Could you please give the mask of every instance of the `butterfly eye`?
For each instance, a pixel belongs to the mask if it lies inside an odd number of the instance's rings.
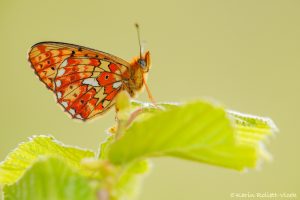
[[[139,59],[138,62],[142,68],[145,68],[146,66],[146,61],[142,59]]]

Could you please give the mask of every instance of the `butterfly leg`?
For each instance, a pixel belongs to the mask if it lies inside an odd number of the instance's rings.
[[[145,80],[144,79],[144,83],[148,96],[149,100],[154,104],[154,106],[158,108],[157,104],[151,93],[151,92]]]
[[[127,126],[129,126],[136,118],[137,117],[141,114],[143,113],[143,108],[141,108],[143,107],[139,108],[132,113],[131,114],[127,122]]]

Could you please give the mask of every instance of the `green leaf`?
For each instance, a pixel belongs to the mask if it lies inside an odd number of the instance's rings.
[[[45,157],[40,157],[33,165],[30,169],[28,169],[22,178],[17,182],[12,185],[6,186],[4,188],[4,200],[71,200],[96,200],[96,192],[94,187],[82,176],[69,166],[66,162],[62,160],[57,158]]]
[[[238,132],[238,138],[239,142],[243,142],[248,143],[254,141],[264,141],[268,136],[273,135],[274,132],[278,132],[278,129],[274,123],[270,118],[266,117],[262,117],[246,114],[241,113],[234,111],[227,111],[230,118],[234,120],[234,125]]]
[[[48,136],[33,136],[28,142],[22,143],[6,157],[6,158],[0,165],[0,185],[8,184],[12,184],[20,178],[26,170],[28,168],[41,156],[49,156],[62,158],[68,164],[76,168],[80,168],[80,162],[83,158],[90,157],[94,157],[94,153],[91,151],[74,147],[64,145],[56,140],[52,137]]]
[[[234,123],[233,123],[237,133],[236,139],[237,143],[241,144],[242,145],[249,145],[254,147],[254,148],[258,145],[260,145],[260,149],[259,147],[258,150],[260,154],[263,158],[267,160],[271,160],[272,158],[271,154],[264,148],[264,143],[268,138],[270,136],[279,131],[275,124],[270,118],[266,117],[261,117],[242,113],[234,111],[227,111],[229,117],[232,119]]]
[[[108,135],[105,140],[105,141],[100,144],[99,152],[98,154],[100,155],[96,156],[100,159],[104,159],[102,160],[106,159],[107,155],[107,149],[109,146],[109,145],[113,143],[114,139],[115,136],[113,135]]]
[[[259,159],[263,157],[261,153],[262,146],[260,145],[261,139],[255,140],[251,143],[240,142],[239,136],[246,139],[256,134],[255,129],[259,127],[254,124],[246,131],[250,136],[241,136],[241,129],[246,126],[236,127],[237,123],[223,108],[204,101],[200,101],[182,105],[162,105],[166,110],[161,112],[152,112],[152,116],[137,120],[125,132],[123,137],[110,146],[108,153],[108,158],[114,163],[119,165],[128,163],[149,157],[160,156],[174,156],[186,159],[193,160],[240,170],[247,168],[252,168],[256,166]],[[265,131],[262,135],[266,135]]]
[[[141,161],[132,163],[131,165],[126,166],[118,176],[118,180],[114,186],[111,198],[114,199],[131,200],[137,197],[143,179],[147,173],[150,169],[150,164],[147,160],[143,160]]]
[[[107,188],[113,188],[110,192],[110,199],[115,200],[113,199],[131,200],[138,196],[140,186],[141,188],[142,181],[145,176],[150,169],[150,164],[148,160],[144,160],[137,162],[133,162],[132,164],[123,166],[118,168],[114,170],[110,170],[112,173],[112,178],[106,171],[110,171],[99,167],[99,171],[107,175],[102,177],[102,182],[109,180],[108,183],[113,185]],[[105,141],[100,145],[98,158],[105,161],[107,157],[107,151],[109,147],[115,140],[115,135],[111,134],[107,136]]]

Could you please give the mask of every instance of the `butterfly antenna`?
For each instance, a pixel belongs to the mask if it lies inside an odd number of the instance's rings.
[[[145,80],[145,78],[143,78],[143,80],[148,96],[151,102],[153,103],[156,108],[157,106],[157,104],[153,97],[147,84]],[[135,23],[135,26],[137,30],[138,39],[140,50],[140,59],[142,59],[142,49],[143,51],[141,43],[140,36],[139,24],[137,23]]]
[[[142,47],[140,37],[140,33],[139,24],[137,23],[135,23],[135,26],[137,30],[138,42],[139,42],[140,54],[140,58],[142,58]]]

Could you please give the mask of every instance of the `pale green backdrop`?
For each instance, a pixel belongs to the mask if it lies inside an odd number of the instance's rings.
[[[35,134],[51,134],[65,143],[86,147],[96,150],[100,141],[105,137],[105,129],[114,123],[114,116],[112,112],[90,123],[80,123],[69,118],[55,102],[54,96],[37,78],[27,62],[27,52],[32,44],[47,40],[75,43],[108,52],[128,60],[138,54],[137,38],[133,24],[138,21],[141,26],[141,34],[152,54],[153,66],[149,75],[149,85],[157,101],[182,101],[209,96],[221,102],[229,108],[243,112],[273,117],[281,132],[270,140],[268,147],[274,156],[274,161],[263,165],[260,170],[242,173],[202,164],[169,158],[155,159],[152,173],[146,179],[140,200],[157,200],[170,199],[174,200],[229,199],[232,192],[292,192],[300,196],[300,162],[299,158],[300,130],[299,106],[300,100],[300,2],[296,0],[238,0],[198,1],[194,0],[176,1],[112,1],[90,0],[82,1],[0,0],[0,53],[1,67],[0,89],[1,95],[0,102],[0,159],[3,160],[6,154],[29,136]],[[147,100],[144,92],[138,99]]]

